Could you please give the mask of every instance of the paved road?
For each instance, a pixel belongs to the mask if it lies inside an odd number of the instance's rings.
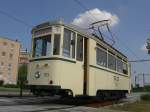
[[[134,92],[136,93],[127,94],[127,98],[125,99],[123,99],[123,101],[132,103],[133,102],[139,101],[141,96],[142,95],[147,93],[145,92]]]
[[[4,97],[0,97],[0,112],[121,112],[119,111],[112,111],[107,109],[101,108],[96,108],[81,106],[74,105],[63,103],[63,100],[59,100],[59,98],[57,97],[21,97],[23,98],[15,97],[10,97],[12,98]],[[71,101],[70,103],[72,103]]]
[[[21,97],[23,98],[17,97],[0,97],[0,112],[120,112],[122,111],[117,111],[109,110],[105,108],[96,108],[81,106],[80,103],[76,100],[67,100],[66,102],[66,99],[60,100],[59,97],[35,97],[31,96],[29,97]],[[126,97],[128,98],[123,101],[132,102],[139,100],[140,100],[140,96],[146,93],[132,93]],[[11,93],[11,95],[15,95],[15,93]],[[79,104],[80,105],[73,105],[75,104]],[[5,93],[0,93],[3,95]]]
[[[21,97],[23,98],[17,97],[0,97],[0,112],[120,112],[122,111],[117,111],[109,110],[105,108],[95,108],[83,106],[79,105],[81,104],[77,102],[80,100],[68,100],[64,99],[60,100],[59,97],[34,97],[30,95],[29,96],[31,97]],[[128,98],[123,100],[125,101],[128,102],[134,102],[138,100],[140,100],[140,96],[146,93],[132,93],[126,97]],[[8,94],[0,93],[1,96],[6,95]],[[15,93],[12,93],[10,94],[15,96]]]

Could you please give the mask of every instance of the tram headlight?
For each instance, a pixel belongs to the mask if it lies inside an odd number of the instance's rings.
[[[40,78],[41,73],[39,71],[35,73],[35,78]]]

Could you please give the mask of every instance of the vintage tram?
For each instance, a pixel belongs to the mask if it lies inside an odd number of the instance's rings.
[[[30,60],[27,81],[28,79],[28,84],[33,94],[38,95],[46,94],[47,95],[56,95],[54,94],[65,96],[76,96],[80,95],[93,96],[97,96],[101,98],[106,98],[106,97],[110,98],[114,97],[115,98],[119,98],[124,97],[126,93],[129,93],[131,88],[130,79],[130,68],[127,57],[120,52],[109,44],[103,40],[79,29],[70,24],[66,24],[62,21],[53,21],[51,22],[46,22],[36,26],[32,30],[32,50]]]

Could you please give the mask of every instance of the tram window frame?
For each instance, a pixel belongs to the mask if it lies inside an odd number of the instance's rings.
[[[35,38],[33,39],[33,46],[35,47],[33,48],[33,57],[39,57],[42,56],[42,41],[41,38]],[[38,47],[38,49],[37,49],[37,46],[40,46],[40,47]],[[39,41],[38,43],[37,41]],[[38,51],[37,51],[38,50]]]
[[[76,60],[81,61],[83,61],[83,50],[84,48],[83,47],[84,43],[83,45],[84,37],[79,34],[77,34],[77,40],[76,53]]]
[[[60,36],[62,35],[58,34],[54,34],[54,38],[53,47],[53,55],[60,55]]]
[[[128,64],[125,62],[123,62],[123,74],[129,75],[128,74]]]
[[[107,67],[108,62],[107,61],[107,51],[102,49],[103,48],[99,48],[97,45],[96,50],[96,61],[97,65],[104,66],[102,67]],[[105,55],[105,56],[104,57],[104,55]]]
[[[118,62],[116,62],[117,66],[117,72],[123,73],[123,64],[122,59],[121,59],[117,57],[116,61]]]
[[[110,52],[108,52],[108,67],[109,69],[114,70],[116,71],[116,58],[115,55],[112,54]],[[114,60],[111,60],[114,59]],[[110,63],[111,62],[111,63]],[[111,64],[111,65],[110,65]]]
[[[42,55],[43,56],[51,56],[52,48],[52,42],[51,37],[45,36],[46,37],[42,37],[44,38],[43,41]],[[50,44],[50,45],[49,46],[49,44]]]
[[[71,57],[71,31],[68,29],[64,28],[64,32],[63,41],[63,56],[67,57]],[[67,33],[68,33],[68,34],[67,35]]]
[[[38,58],[36,57],[47,56],[51,56],[52,52],[52,39],[51,35],[47,35],[47,36],[38,37],[33,39],[33,57]],[[37,49],[37,44],[39,46],[40,45],[40,48]],[[36,42],[39,41],[40,43],[41,44],[38,43]],[[50,44],[51,45],[48,45],[48,41]],[[38,50],[40,51],[37,51]],[[36,54],[37,53],[39,54]]]
[[[72,37],[71,41],[72,49],[72,58],[74,59],[75,58],[75,54],[76,44],[76,33],[74,32],[72,32]]]

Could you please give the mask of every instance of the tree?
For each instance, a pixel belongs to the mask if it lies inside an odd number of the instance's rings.
[[[150,54],[150,39],[149,40],[148,38],[146,43],[147,43],[146,47],[148,51],[148,54]]]
[[[23,64],[19,66],[18,75],[18,81],[26,81],[27,79],[27,64]]]
[[[18,83],[20,87],[20,96],[21,98],[23,94],[23,90],[25,83],[25,82],[27,79],[27,64],[23,64],[19,66],[18,75]]]

